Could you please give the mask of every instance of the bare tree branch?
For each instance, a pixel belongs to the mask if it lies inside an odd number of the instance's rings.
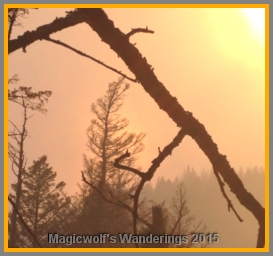
[[[116,159],[115,158],[114,165],[116,168],[126,170],[134,173],[135,174],[136,174],[141,177],[142,177],[146,174],[138,170],[129,166],[121,165],[119,162],[125,158],[130,157],[131,155],[128,151],[127,149],[127,152],[123,155]]]
[[[145,33],[149,33],[153,34],[155,32],[151,30],[150,31],[147,27],[145,28],[137,28],[133,29],[128,33],[126,35],[128,38],[136,33],[141,33],[139,32]]]
[[[151,180],[155,172],[160,165],[168,155],[171,155],[173,149],[178,146],[184,137],[185,133],[183,129],[181,129],[171,143],[166,146],[165,147],[161,153],[160,151],[158,157],[153,160],[151,166],[146,173],[143,173],[137,170],[126,167],[127,166],[120,165],[118,161],[119,161],[124,158],[129,156],[131,155],[127,152],[116,160],[113,165],[117,168],[121,168],[132,172],[139,175],[141,178],[141,180],[138,186],[134,195],[133,196],[134,201],[133,214],[133,222],[134,234],[137,235],[137,230],[138,208],[138,203],[140,194],[142,189],[144,185],[147,181]],[[139,245],[135,243],[136,247],[139,247]]]
[[[9,23],[8,34],[8,40],[10,40],[11,35],[13,26],[15,22],[17,15],[17,14],[19,10],[18,8],[14,8],[10,11],[9,12],[9,21],[10,25]]]
[[[95,58],[80,51],[59,40],[56,40],[49,37],[47,37],[43,39],[45,40],[59,45],[60,45],[75,52],[80,55],[84,57],[88,58],[109,69],[120,75],[133,82],[137,82],[136,79],[133,79],[124,74],[116,69],[110,66]]]
[[[26,47],[31,44],[38,40],[41,40],[49,36],[50,34],[55,33],[64,29],[75,25],[83,22],[82,17],[79,15],[77,10],[69,12],[66,16],[67,17],[60,18],[56,18],[52,23],[38,27],[36,30],[32,31],[26,31],[22,36],[18,36],[17,39],[10,40],[8,46],[8,52],[9,54],[21,48],[22,48],[25,53],[26,51]]]
[[[241,218],[238,214],[233,205],[231,201],[228,197],[224,189],[224,185],[225,185],[222,181],[218,173],[219,172],[214,171],[214,173],[216,177],[220,187],[222,193],[224,198],[227,200],[228,206],[228,210],[229,212],[231,208],[240,222],[243,222],[243,218],[242,220]]]
[[[108,18],[106,13],[101,9],[78,9],[79,12],[83,19],[99,36],[107,44],[121,57],[131,71],[134,74],[145,90],[155,101],[158,105],[160,109],[164,110],[172,120],[176,123],[178,127],[183,127],[187,135],[192,137],[211,162],[214,170],[220,173],[224,180],[229,186],[231,190],[236,196],[241,204],[247,208],[254,216],[257,220],[260,227],[258,235],[257,247],[264,247],[265,237],[265,208],[256,200],[252,194],[247,191],[238,175],[230,165],[225,156],[220,153],[216,144],[206,130],[205,126],[198,121],[190,112],[186,111],[157,78],[147,61],[145,57],[143,57],[135,46],[129,42],[128,37],[124,33],[114,26],[113,21]]]

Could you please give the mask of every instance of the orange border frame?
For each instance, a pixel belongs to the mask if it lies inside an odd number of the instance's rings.
[[[269,4],[4,4],[4,252],[269,252]],[[15,8],[20,8],[102,8],[265,8],[265,153],[265,159],[265,248],[9,248],[8,245],[8,100],[6,96],[8,93],[8,31],[8,8]]]

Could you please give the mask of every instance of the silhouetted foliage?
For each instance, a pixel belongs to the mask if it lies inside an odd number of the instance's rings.
[[[48,100],[52,93],[51,91],[40,91],[36,93],[32,92],[30,87],[23,87],[8,89],[8,99],[11,103],[15,103],[21,107],[23,111],[23,120],[20,128],[14,121],[9,120],[10,125],[8,134],[9,138],[8,147],[8,154],[10,161],[11,165],[11,169],[16,177],[17,178],[15,200],[14,204],[17,210],[20,212],[20,203],[22,186],[26,171],[27,158],[25,152],[25,141],[28,135],[27,126],[27,121],[32,117],[27,115],[29,110],[35,110],[44,113],[46,112],[44,105]],[[17,237],[16,232],[17,234],[17,213],[14,208],[10,217],[9,230],[10,237],[9,238],[9,247],[16,247],[17,245],[16,241]],[[14,75],[9,81],[9,85],[16,84],[19,80],[18,76]]]
[[[66,229],[67,221],[66,217],[67,207],[69,207],[70,201],[69,197],[63,198],[62,191],[66,185],[63,181],[55,185],[55,181],[57,174],[52,169],[47,162],[47,156],[43,156],[36,161],[34,161],[32,166],[26,171],[21,193],[20,207],[20,211],[22,214],[24,220],[35,236],[43,247],[48,247],[47,240],[48,233],[62,232]],[[17,240],[16,247],[37,247],[35,240],[33,238],[19,220],[17,226]],[[17,189],[17,184],[13,184],[12,188],[16,193]],[[10,195],[11,199],[16,199],[16,196]]]
[[[102,197],[103,196],[114,202],[119,202],[131,204],[131,200],[129,194],[135,189],[136,176],[123,170],[118,169],[113,166],[114,159],[127,150],[132,150],[132,156],[124,161],[127,165],[132,166],[137,162],[136,154],[142,151],[144,148],[142,141],[145,136],[143,133],[137,134],[126,131],[130,120],[120,117],[119,111],[123,104],[126,91],[130,88],[128,83],[123,86],[124,78],[119,78],[117,82],[113,82],[109,84],[108,89],[104,96],[98,99],[97,102],[92,104],[91,110],[95,117],[91,120],[91,124],[87,131],[88,139],[88,147],[93,155],[89,158],[84,154],[84,173],[91,186],[84,184],[82,187],[82,194],[80,195],[82,202],[82,207],[81,212],[77,218],[78,233],[98,234],[103,233],[117,234],[119,232],[131,232],[132,223],[130,213],[125,209],[106,202]],[[117,247],[117,244],[101,244],[95,246]]]

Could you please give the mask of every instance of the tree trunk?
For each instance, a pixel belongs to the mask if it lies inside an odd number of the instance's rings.
[[[161,206],[153,206],[152,209],[153,225],[151,233],[154,235],[159,236],[161,236],[165,234],[165,225],[163,215],[163,210]],[[168,247],[168,244],[164,243],[153,243],[153,248],[164,248]]]
[[[23,102],[24,112],[24,121],[23,123],[22,130],[20,133],[19,148],[19,152],[18,163],[13,163],[18,166],[17,182],[16,193],[16,198],[15,205],[18,211],[20,210],[20,201],[21,197],[23,180],[24,166],[24,141],[26,137],[27,133],[26,129],[27,115],[26,107],[24,103]],[[15,209],[13,207],[12,212],[10,228],[10,240],[9,247],[13,248],[16,247],[17,228],[16,223],[17,225],[17,213]]]

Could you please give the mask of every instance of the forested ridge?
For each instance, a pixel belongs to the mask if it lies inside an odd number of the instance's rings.
[[[239,204],[231,193],[228,193],[232,202],[242,218],[243,222],[238,223],[238,221],[232,213],[228,211],[228,207],[221,194],[215,193],[219,186],[212,171],[213,170],[202,170],[198,171],[189,166],[183,169],[181,176],[176,178],[172,181],[163,177],[159,178],[154,186],[147,184],[144,189],[142,196],[153,201],[155,203],[165,202],[166,208],[170,204],[176,188],[181,181],[185,185],[187,202],[192,214],[196,217],[196,223],[202,221],[206,226],[206,232],[211,233],[215,232],[220,234],[220,240],[219,244],[211,244],[210,247],[251,247],[251,244],[255,242],[255,238],[253,238],[252,234],[258,226],[245,209]],[[264,168],[256,166],[254,167],[241,168],[236,171],[244,183],[246,188],[253,194],[262,205],[264,205]]]

